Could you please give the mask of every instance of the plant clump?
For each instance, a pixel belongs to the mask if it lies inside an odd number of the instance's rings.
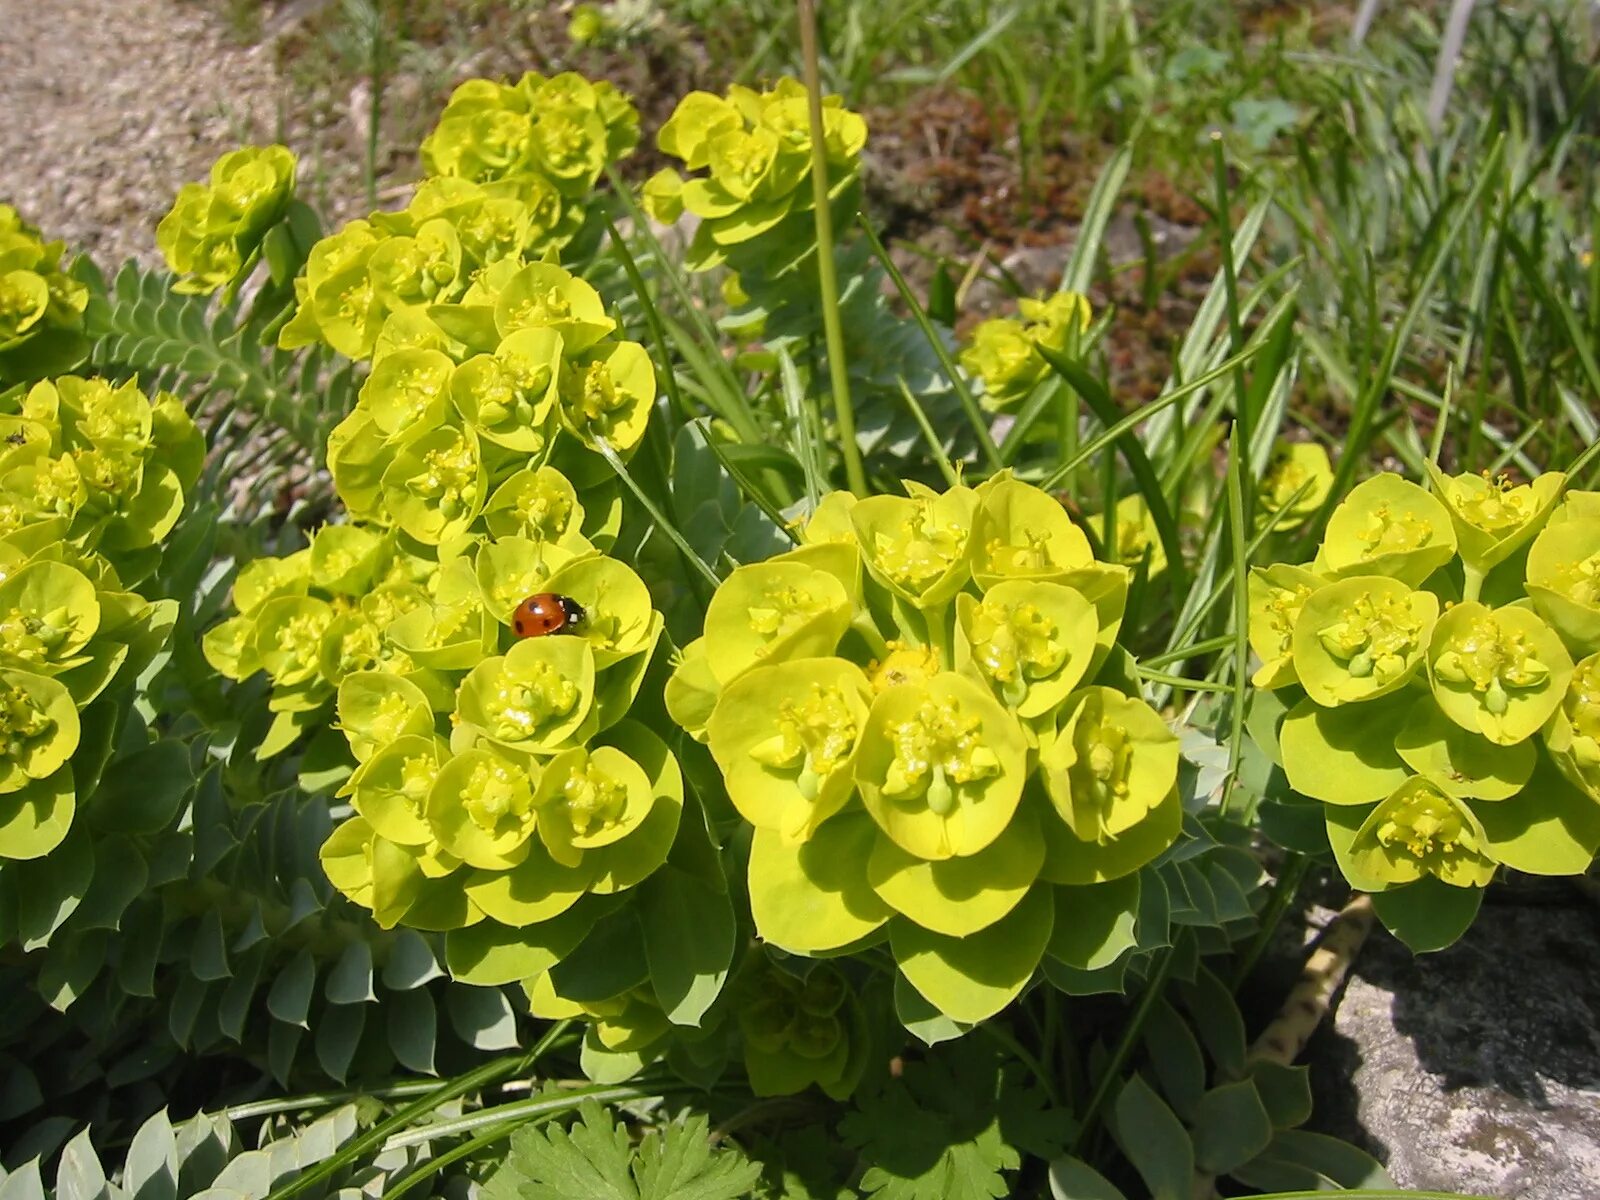
[[[1564,491],[1564,475],[1549,472],[1527,485],[1481,475],[1445,476],[1434,469],[1431,492],[1389,473],[1358,485],[1331,515],[1326,538],[1312,563],[1255,568],[1250,577],[1251,643],[1261,664],[1253,681],[1285,709],[1276,735],[1287,780],[1296,793],[1324,805],[1328,838],[1340,869],[1353,887],[1381,894],[1380,916],[1406,933],[1425,920],[1443,924],[1450,940],[1469,924],[1484,889],[1501,866],[1536,874],[1581,874],[1600,846],[1600,795],[1590,758],[1595,652],[1600,646],[1577,616],[1587,544],[1582,541],[1596,494]]]
[[[1111,662],[1130,577],[1126,567],[1097,562],[1059,502],[1004,472],[979,486],[936,491],[911,483],[905,496],[827,495],[805,527],[800,547],[730,573],[708,606],[703,637],[685,647],[666,692],[669,710],[692,736],[708,744],[739,815],[753,828],[747,883],[757,933],[766,943],[795,955],[824,957],[884,944],[904,979],[937,1011],[961,1023],[989,1018],[1019,994],[1079,915],[1096,907],[1096,886],[1127,876],[1158,856],[1179,836],[1178,739]]]
[[[139,594],[160,565],[164,541],[176,525],[201,470],[204,446],[197,429],[175,397],[159,392],[153,401],[133,382],[117,385],[103,379],[65,376],[8,392],[0,401],[0,860],[37,859],[57,849],[72,827],[81,788],[98,777],[110,747],[84,740],[81,714],[117,681],[139,674],[166,642],[178,614],[178,602]]]

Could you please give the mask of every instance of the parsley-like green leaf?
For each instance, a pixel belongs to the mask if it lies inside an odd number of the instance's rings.
[[[635,1152],[626,1129],[613,1121],[599,1104],[589,1100],[580,1106],[578,1120],[568,1130],[557,1126],[521,1129],[513,1135],[507,1160],[483,1188],[484,1200],[693,1200],[738,1200],[749,1195],[759,1179],[761,1168],[736,1151],[711,1149],[705,1116],[694,1115],[649,1132]]]
[[[969,1039],[927,1060],[909,1064],[903,1076],[859,1097],[857,1110],[840,1123],[845,1140],[858,1147],[867,1167],[860,1186],[872,1200],[991,1200],[1011,1194],[1004,1172],[1021,1166],[1022,1151],[1047,1158],[1061,1153],[1067,1131],[1066,1115],[1046,1110],[1038,1093],[1019,1079],[1014,1070],[992,1046]]]

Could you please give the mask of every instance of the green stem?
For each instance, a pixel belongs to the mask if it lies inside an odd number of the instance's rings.
[[[805,79],[809,102],[817,261],[820,297],[836,420],[849,490],[859,496],[867,495],[867,482],[858,441],[844,349],[835,264],[818,51],[816,37],[814,0],[797,0]]]
[[[1248,642],[1249,602],[1247,579],[1249,549],[1247,541],[1246,492],[1243,481],[1248,443],[1241,440],[1242,426],[1236,422],[1229,444],[1227,488],[1234,596],[1233,632],[1235,640],[1232,688],[1234,696],[1232,705],[1228,771],[1219,804],[1219,817],[1225,817],[1237,787],[1237,779],[1242,759],[1244,720],[1249,682],[1248,661],[1250,647]]]
[[[1237,993],[1255,967],[1288,907],[1292,903],[1311,864],[1306,856],[1296,853],[1288,858],[1262,914],[1260,927],[1233,973],[1230,990]]]
[[[683,398],[671,360],[670,345],[659,312],[635,259],[609,213],[604,217],[612,245],[641,304],[647,326],[655,343],[661,366],[658,372],[673,408],[684,423],[692,420],[695,414]]]
[[[1133,1015],[1098,1080],[1068,1149],[1069,1154],[1078,1155],[1114,1088],[1121,1080],[1123,1069],[1142,1033],[1142,1029],[1160,998],[1177,958],[1179,946],[1176,942],[1164,955],[1159,966],[1148,981]],[[1185,929],[1177,935],[1179,944],[1188,934]]]
[[[1463,599],[1468,602],[1474,602],[1479,599],[1485,576],[1483,572],[1470,565],[1464,564],[1464,578]]]
[[[445,1083],[345,1145],[338,1153],[274,1190],[267,1200],[286,1200],[310,1189],[330,1178],[340,1170],[383,1145],[389,1137],[431,1113],[450,1100],[476,1093],[508,1075],[519,1074],[538,1060],[570,1028],[571,1020],[562,1020],[553,1025],[533,1048],[520,1057],[509,1057],[495,1061]]]
[[[716,589],[722,580],[713,568],[704,561],[634,478],[617,452],[605,438],[596,436],[593,445],[608,462],[617,476],[641,504],[659,529],[677,548],[687,561]]]

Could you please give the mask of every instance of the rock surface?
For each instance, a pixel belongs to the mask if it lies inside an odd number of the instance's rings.
[[[1364,950],[1330,1025],[1325,1025],[1308,1048],[1316,1104],[1315,1127],[1361,1146],[1384,1162],[1400,1186],[1478,1194],[1502,1200],[1579,1200],[1600,1195],[1600,955],[1595,954],[1600,911],[1582,904],[1486,904],[1469,934],[1447,951],[1415,958],[1395,939],[1379,929]]]
[[[66,240],[69,252],[87,251],[107,270],[129,256],[156,263],[154,227],[183,181],[203,178],[213,158],[247,140],[272,140],[279,86],[265,55],[231,43],[213,13],[175,0],[0,0],[0,101],[8,118],[0,124],[0,201],[13,204],[50,239]]]

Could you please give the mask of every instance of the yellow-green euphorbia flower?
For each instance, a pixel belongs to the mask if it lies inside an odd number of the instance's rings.
[[[436,841],[426,813],[427,800],[443,762],[448,756],[448,749],[430,734],[406,734],[375,748],[344,785],[356,812],[366,820],[377,835],[402,846],[428,846]]]
[[[503,749],[538,755],[555,754],[583,741],[595,694],[594,654],[587,640],[571,637],[540,637],[520,640],[505,656],[487,659],[471,671],[461,685],[457,699],[460,720]]]
[[[1600,802],[1600,652],[1587,657],[1576,664],[1565,695],[1545,731],[1545,740],[1552,759],[1568,778],[1591,797]]]
[[[1062,505],[1040,490],[1007,475],[994,477],[977,490],[980,502],[975,515],[972,539],[972,574],[980,588],[986,589],[1003,580],[1017,578],[1066,582],[1070,573],[1096,566],[1087,537],[1072,522]]]
[[[1094,606],[1077,591],[1060,584],[1014,579],[995,584],[980,601],[967,594],[957,597],[958,630],[957,667],[968,667],[992,689],[1002,702],[1024,719],[1041,718],[1063,702],[1088,672],[1099,630]]]
[[[1572,677],[1573,663],[1556,632],[1531,610],[1516,606],[1495,609],[1470,601],[1449,608],[1434,626],[1426,659],[1434,694],[1442,711],[1456,723],[1500,745],[1514,744],[1534,734],[1558,707]]]
[[[969,488],[955,487],[940,495],[920,493],[907,497],[879,496],[857,502],[850,512],[866,568],[890,591],[918,607],[931,608],[948,602],[970,577],[968,555],[978,494]]]
[[[984,383],[985,406],[995,410],[1013,407],[1051,373],[1048,363],[1038,351],[1041,346],[1057,353],[1068,352],[1075,338],[1088,328],[1092,315],[1088,300],[1079,293],[1063,291],[1044,299],[1023,298],[1018,301],[1018,318],[997,317],[982,322],[974,329],[972,342],[960,353],[961,366]]]
[[[1527,559],[1526,592],[1536,609],[1551,623],[1574,653],[1586,653],[1600,648],[1600,521],[1594,519],[1600,511],[1585,517],[1568,517],[1568,512],[1587,502],[1577,499],[1582,493],[1573,495],[1553,512],[1547,525],[1532,542]]]
[[[31,782],[45,779],[61,769],[77,748],[81,731],[77,707],[66,687],[52,678],[24,671],[0,670],[0,794],[18,792]]]
[[[544,767],[534,799],[538,811],[537,830],[546,849],[556,863],[566,867],[578,867],[586,852],[619,843],[641,827],[651,812],[655,801],[650,782],[643,769],[620,750],[608,745],[594,748],[576,747],[557,756]]]
[[[1247,584],[1249,604],[1249,642],[1262,663],[1251,679],[1253,686],[1270,690],[1297,682],[1292,651],[1295,623],[1306,601],[1325,581],[1307,568],[1285,564],[1274,564],[1267,567],[1252,567]]]
[[[1458,543],[1449,511],[1436,497],[1396,475],[1385,473],[1357,485],[1332,513],[1313,569],[1337,579],[1352,576],[1387,576],[1415,587],[1454,556]]]
[[[1059,728],[1040,753],[1040,767],[1053,807],[1081,842],[1104,843],[1140,823],[1164,801],[1176,781],[1179,753],[1178,739],[1150,705],[1104,686],[1090,686],[1070,696],[1058,716]]]
[[[1154,578],[1164,570],[1167,562],[1165,550],[1148,505],[1142,496],[1136,493],[1119,499],[1110,521],[1104,512],[1089,518],[1092,527],[1099,535],[1108,557],[1114,555],[1114,561],[1130,567],[1137,567],[1149,556],[1148,576]],[[1109,534],[1113,527],[1116,536],[1113,542]]]
[[[1020,798],[1027,767],[1026,739],[1016,721],[979,684],[963,676],[945,673],[925,682],[905,684],[880,693],[873,702],[857,755],[854,775],[866,807],[883,831],[907,852],[928,860],[976,854],[996,839],[1010,821]]]
[[[527,841],[534,835],[537,813],[530,765],[526,761],[509,758],[484,747],[456,754],[442,765],[429,791],[425,811],[435,838],[445,851],[470,866],[500,871],[515,866],[527,855]]]
[[[1295,673],[1313,702],[1327,706],[1373,699],[1401,688],[1413,677],[1422,661],[1438,612],[1438,599],[1431,593],[1416,591],[1397,579],[1377,576],[1358,576],[1323,585],[1306,598],[1294,623],[1291,650]]]
[[[1274,448],[1272,459],[1259,489],[1259,507],[1263,518],[1276,518],[1277,529],[1291,529],[1302,524],[1321,508],[1332,486],[1333,474],[1326,449],[1320,443],[1280,441]]]
[[[833,574],[795,560],[749,564],[735,569],[717,589],[708,606],[705,621],[706,637],[717,650],[707,658],[711,673],[724,686],[750,667],[799,658],[831,655],[851,620],[851,603],[844,587]]]
[[[1470,808],[1427,777],[1416,776],[1403,783],[1391,796],[1379,803],[1358,829],[1346,852],[1358,878],[1378,889],[1415,882],[1426,874],[1454,887],[1484,887],[1492,880],[1497,866],[1488,853],[1485,831]]]
[[[720,696],[707,724],[708,742],[726,781],[729,797],[741,814],[755,827],[775,830],[789,841],[802,842],[849,801],[855,787],[852,775],[856,751],[873,693],[860,667],[837,658],[803,658],[753,669],[737,678]]]
[[[246,147],[222,155],[212,166],[208,183],[183,184],[171,209],[157,227],[157,246],[178,278],[174,291],[207,294],[235,281],[256,252],[267,230],[281,218],[294,193],[296,164],[293,154],[282,145]]]
[[[430,737],[434,731],[434,716],[426,694],[414,683],[395,674],[368,670],[348,674],[338,683],[337,708],[340,725],[358,762],[364,762],[378,750],[400,738],[412,735]]]
[[[1506,476],[1491,477],[1489,473],[1446,476],[1430,461],[1427,466],[1435,494],[1448,510],[1456,532],[1461,559],[1468,568],[1481,574],[1501,563],[1539,532],[1562,496],[1566,478],[1560,471],[1542,474],[1530,484],[1516,485]]]

